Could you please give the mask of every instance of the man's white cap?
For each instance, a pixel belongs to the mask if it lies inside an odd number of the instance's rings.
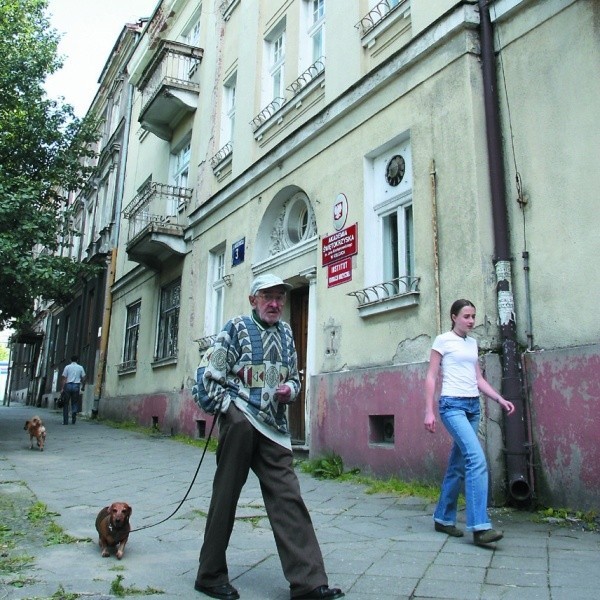
[[[284,282],[281,278],[273,274],[268,273],[260,275],[254,279],[251,285],[250,291],[250,295],[254,297],[258,291],[277,286],[282,286],[287,290],[285,291],[292,289],[293,286],[289,284]]]

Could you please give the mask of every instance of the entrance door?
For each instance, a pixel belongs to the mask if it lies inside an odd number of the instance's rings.
[[[305,398],[306,381],[305,377],[307,360],[308,315],[309,295],[309,287],[301,287],[290,291],[290,324],[293,334],[298,357],[298,367],[302,385],[299,397],[288,408],[288,416],[292,442],[296,444],[304,444],[306,440],[305,419]]]

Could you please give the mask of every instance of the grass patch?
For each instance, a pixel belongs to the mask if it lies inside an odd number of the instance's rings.
[[[45,530],[46,540],[43,546],[49,546],[82,542],[90,542],[92,538],[76,538],[66,533],[62,527],[53,521],[53,517],[59,516],[59,513],[49,511],[47,506],[44,502],[37,501],[27,510],[27,519],[33,523],[38,525],[40,524],[45,525]]]
[[[35,560],[33,556],[25,554],[18,554],[16,555],[4,555],[0,557],[0,573],[5,574],[16,574],[20,571],[33,565]]]
[[[431,502],[437,501],[440,491],[439,486],[415,481],[404,481],[395,476],[384,479],[362,474],[359,469],[345,470],[342,458],[336,454],[332,453],[320,458],[297,462],[300,470],[320,479],[332,479],[365,485],[367,494],[380,494],[395,495],[401,497],[416,497],[423,498]]]
[[[97,422],[110,427],[139,433],[151,436],[161,435],[160,430],[152,426],[148,427],[142,426],[132,420],[124,421],[115,421],[98,418]],[[186,445],[204,449],[207,442],[205,438],[194,439],[182,433],[169,436],[172,440]],[[218,440],[211,436],[208,441],[207,451],[215,453],[218,445]]]
[[[183,434],[177,434],[173,436],[172,435],[172,439],[180,443],[190,446],[192,446],[204,449],[206,445],[206,439],[198,438],[200,439],[193,439]],[[211,437],[208,441],[208,445],[207,450],[212,452],[216,452],[218,445],[218,441],[215,437]]]
[[[534,520],[537,522],[550,523],[568,527],[577,526],[589,531],[600,531],[600,518],[595,510],[586,511],[574,510],[566,508],[560,508],[544,507],[537,510]]]
[[[155,595],[164,594],[165,592],[156,588],[153,588],[149,586],[144,590],[139,589],[132,586],[128,587],[123,586],[122,582],[124,578],[123,575],[118,574],[111,584],[110,590],[112,594],[118,597],[122,597],[132,595]]]

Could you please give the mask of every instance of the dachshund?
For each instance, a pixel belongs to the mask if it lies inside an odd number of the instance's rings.
[[[24,430],[26,430],[30,437],[30,449],[33,449],[33,440],[36,439],[37,445],[40,449],[40,451],[43,451],[46,437],[46,429],[40,417],[36,415],[32,419],[25,422]]]
[[[96,529],[99,535],[99,544],[101,551],[102,557],[109,557],[109,547],[116,547],[116,557],[120,560],[123,556],[125,547],[131,528],[129,523],[129,519],[132,513],[132,509],[126,502],[115,502],[108,506],[102,508],[98,514],[95,523]]]

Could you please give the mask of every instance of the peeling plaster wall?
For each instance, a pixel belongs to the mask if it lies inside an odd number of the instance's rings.
[[[357,467],[379,475],[397,474],[407,478],[437,480],[442,476],[451,441],[443,430],[438,434],[426,436],[423,427],[423,410],[422,391],[426,368],[425,363],[392,368],[369,368],[321,375],[314,377],[311,385],[313,406],[311,424],[311,454],[316,456],[329,452],[334,452],[342,456],[347,467]],[[370,416],[387,415],[394,417],[394,444],[370,443]]]
[[[597,509],[600,498],[600,421],[598,414],[600,403],[600,344],[565,349],[525,354],[524,362],[527,374],[532,417],[533,440],[535,444],[537,497],[543,504],[578,509]]]
[[[311,458],[334,452],[342,457],[346,468],[359,468],[365,472],[383,476],[396,475],[407,480],[428,481],[439,484],[445,472],[452,441],[440,421],[435,434],[426,433],[423,425],[424,409],[424,383],[428,363],[421,362],[394,366],[348,370],[315,376],[311,381]],[[501,410],[495,402],[483,401],[482,406],[482,418],[479,433],[488,461],[491,476],[490,499],[493,504],[502,504],[506,501],[505,467],[503,448],[503,424]],[[487,354],[481,358],[481,367],[486,378],[495,388],[500,386],[501,369],[498,354]],[[394,443],[374,443],[374,421],[383,416],[394,419]],[[411,342],[421,345],[420,338]]]
[[[198,438],[198,426],[197,421],[204,421],[206,433],[208,432],[212,423],[212,417],[201,411],[193,400],[189,390],[182,390],[181,392],[165,393],[120,397],[100,400],[99,412],[100,418],[118,421],[134,421],[139,425],[149,427],[153,426],[153,417],[158,417],[158,429],[164,434],[184,434],[194,439]]]

